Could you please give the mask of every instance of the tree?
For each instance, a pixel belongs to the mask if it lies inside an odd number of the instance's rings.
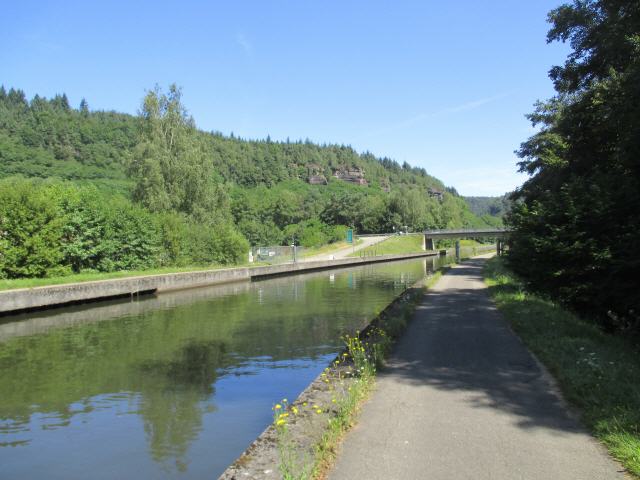
[[[512,196],[516,201],[507,221],[515,228],[510,255],[511,265],[536,288],[555,297],[581,312],[594,316],[609,328],[640,328],[640,298],[634,285],[640,266],[640,92],[640,3],[620,0],[575,1],[550,11],[548,41],[569,41],[573,49],[563,66],[555,66],[550,73],[558,95],[539,104],[529,117],[534,125],[541,125],[541,131],[522,144],[518,154],[523,158],[519,168],[532,177]]]
[[[86,117],[89,113],[89,108],[88,103],[85,98],[82,98],[80,103],[79,105],[79,109],[81,114]]]
[[[213,222],[226,217],[226,197],[224,191],[215,179],[215,174],[211,160],[206,151],[206,145],[197,133],[194,122],[181,101],[181,90],[173,83],[166,94],[157,86],[145,96],[140,112],[143,123],[141,139],[134,152],[134,158],[131,169],[137,181],[133,192],[133,197],[154,212],[171,211],[184,213],[199,221]]]

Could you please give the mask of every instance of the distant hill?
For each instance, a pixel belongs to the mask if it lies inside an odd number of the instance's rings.
[[[283,241],[286,226],[317,219],[328,225],[353,225],[361,232],[391,231],[395,226],[408,226],[412,229],[491,225],[473,213],[457,192],[420,168],[368,153],[360,153],[345,145],[320,145],[307,141],[247,140],[214,132],[206,132],[193,128],[192,141],[202,152],[215,180],[223,189],[236,226],[252,243]],[[58,178],[78,183],[93,183],[103,191],[121,194],[130,198],[136,179],[130,168],[146,118],[109,111],[92,111],[84,100],[78,108],[72,108],[64,94],[48,99],[38,96],[28,100],[20,89],[0,89],[0,178],[16,175],[28,177]]]
[[[496,197],[480,196],[468,196],[464,198],[472,212],[477,216],[482,218],[487,222],[499,222],[501,225],[504,215],[509,211],[510,205],[509,194],[504,194],[506,195]],[[492,217],[491,219],[487,217]]]
[[[57,177],[72,180],[127,182],[126,168],[133,149],[138,142],[141,118],[111,111],[90,111],[85,101],[78,109],[71,108],[66,95],[59,95],[49,100],[37,95],[29,101],[21,90],[12,89],[8,91],[2,86],[0,93],[0,176],[19,174],[26,176]],[[306,140],[276,142],[269,140],[247,140],[218,133],[198,131],[198,135],[205,141],[217,171],[226,182],[251,187],[262,185],[271,186],[286,180],[301,179],[305,181],[313,174],[329,178],[337,171],[359,169],[363,171],[368,184],[374,187],[382,186],[415,185],[444,190],[442,182],[426,173],[423,168],[412,167],[406,163],[402,165],[388,158],[378,158],[369,153],[359,154],[350,147],[342,145],[318,145]]]

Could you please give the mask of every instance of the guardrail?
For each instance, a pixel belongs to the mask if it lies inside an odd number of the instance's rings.
[[[474,237],[501,237],[511,232],[509,229],[502,229],[495,228],[491,229],[452,229],[448,230],[444,229],[437,230],[426,230],[422,233],[429,238],[451,238]]]

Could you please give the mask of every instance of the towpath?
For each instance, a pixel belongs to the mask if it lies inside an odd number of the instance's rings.
[[[550,378],[509,328],[488,297],[481,273],[484,260],[476,258],[452,269],[425,296],[404,336],[400,339],[386,369],[378,377],[376,391],[364,407],[357,425],[346,437],[333,470],[329,475],[331,480],[351,479],[472,479],[476,480],[557,479],[568,480],[625,479],[621,467],[608,457],[602,446],[589,436],[564,405]]]

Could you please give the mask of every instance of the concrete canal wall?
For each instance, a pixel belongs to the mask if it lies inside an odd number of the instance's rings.
[[[247,267],[140,276],[117,279],[85,282],[14,290],[0,291],[0,314],[14,313],[63,305],[158,292],[257,279],[280,275],[349,266],[437,255],[435,252],[422,252],[417,254],[388,255],[364,258],[347,258],[336,260],[327,260],[254,267]]]

